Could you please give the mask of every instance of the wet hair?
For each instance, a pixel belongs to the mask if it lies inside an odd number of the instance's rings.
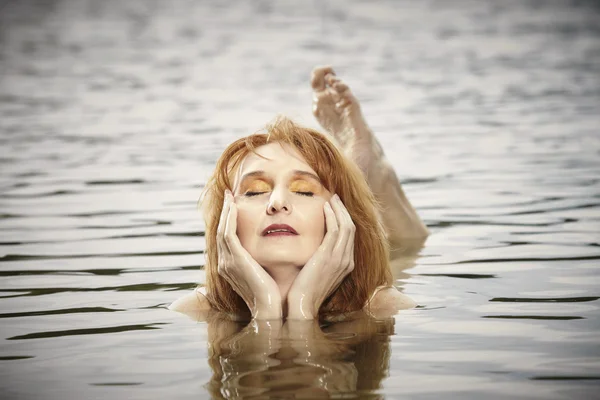
[[[343,280],[339,286],[321,305],[319,315],[343,313],[359,310],[363,308],[376,287],[383,285],[391,285],[393,280],[389,264],[389,247],[383,226],[378,217],[378,205],[361,171],[355,163],[343,155],[333,142],[318,131],[298,125],[288,118],[279,116],[262,131],[236,140],[227,147],[218,160],[213,174],[209,179],[200,200],[206,227],[205,237],[206,241],[206,291],[209,302],[215,310],[239,315],[250,314],[247,305],[231,286],[218,272],[217,231],[224,200],[224,193],[227,188],[232,191],[235,175],[245,157],[261,146],[271,143],[278,143],[290,145],[302,155],[306,162],[317,174],[322,184],[329,192],[338,194],[356,226],[355,239],[354,270]]]

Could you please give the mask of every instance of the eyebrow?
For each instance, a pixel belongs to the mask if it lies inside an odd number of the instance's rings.
[[[321,181],[318,176],[310,172],[306,171],[298,170],[294,170],[293,173],[294,176],[305,176],[313,179],[321,184]],[[258,177],[263,176],[265,175],[265,171],[261,170],[256,170],[258,171],[253,171],[245,174],[241,177],[240,182],[240,183],[251,177]]]

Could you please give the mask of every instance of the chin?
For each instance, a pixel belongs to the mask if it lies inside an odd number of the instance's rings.
[[[268,257],[260,257],[260,259],[256,259],[258,263],[262,266],[266,268],[273,267],[278,267],[284,265],[291,265],[297,267],[303,267],[309,259],[302,258],[302,259],[297,258],[285,257],[278,257],[270,256]]]
[[[298,249],[282,248],[280,247],[275,249],[263,248],[259,250],[260,255],[253,256],[254,259],[262,266],[267,268],[272,266],[291,265],[298,267],[303,267],[308,261],[311,255],[299,254]]]

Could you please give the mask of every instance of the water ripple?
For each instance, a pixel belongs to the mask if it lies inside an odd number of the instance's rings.
[[[411,398],[443,396],[451,398],[593,398],[599,375],[600,143],[598,113],[600,106],[600,9],[596,1],[456,2],[365,1],[295,2],[92,0],[1,1],[0,24],[0,305],[2,345],[2,392],[16,398],[172,398],[209,398],[207,381],[215,383],[218,398],[237,393],[220,374],[224,372],[238,380],[251,374],[262,391],[271,368],[295,383],[289,392],[300,397],[302,374],[288,367],[282,351],[275,367],[266,367],[260,354],[248,362],[252,349],[263,351],[273,340],[245,343],[246,334],[214,340],[216,334],[236,331],[188,321],[165,310],[165,305],[206,281],[204,227],[196,202],[221,151],[233,140],[258,130],[278,112],[315,127],[308,76],[314,64],[332,63],[362,101],[363,110],[411,200],[432,233],[421,252],[394,270],[397,285],[421,306],[379,323],[373,338],[341,353],[330,346],[313,352],[330,371],[323,375],[323,396]],[[363,337],[342,324],[327,327],[339,331],[329,337]],[[241,345],[218,358],[219,343]]]
[[[93,335],[115,333],[135,331],[152,330],[161,329],[160,326],[169,324],[163,323],[153,323],[151,324],[137,324],[102,328],[82,329],[65,330],[59,331],[38,332],[6,338],[6,340],[18,340],[41,339],[54,338],[70,336]]]
[[[530,303],[560,303],[583,302],[589,302],[598,300],[600,297],[595,297],[588,296],[584,297],[576,297],[554,298],[521,298],[499,297],[490,299],[489,301],[494,302],[507,302]]]
[[[62,314],[85,313],[96,313],[113,312],[126,311],[123,309],[111,309],[103,307],[81,307],[83,308],[62,309],[58,310],[36,311],[28,312],[8,313],[4,313],[0,314],[0,318],[6,318],[29,317],[34,316],[55,315]]]

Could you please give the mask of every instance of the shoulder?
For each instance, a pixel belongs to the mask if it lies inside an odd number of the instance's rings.
[[[394,287],[392,286],[386,286],[382,287],[378,287],[375,291],[365,307],[370,314],[375,317],[388,317],[394,315],[400,310],[413,308],[417,306],[416,302],[409,297],[403,294]]]
[[[173,311],[179,312],[187,315],[193,319],[200,320],[206,319],[208,313],[212,308],[202,288],[196,288],[194,291],[183,296],[174,301],[168,308]]]

